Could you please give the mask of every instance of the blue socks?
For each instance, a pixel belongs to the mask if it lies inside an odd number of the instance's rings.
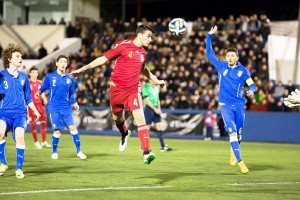
[[[1,140],[0,143],[0,163],[4,164],[2,165],[7,165],[6,155],[5,151],[6,147],[6,142],[5,140]]]
[[[20,169],[21,171],[23,166],[24,161],[25,145],[16,145],[16,170]]]
[[[52,154],[55,153],[59,152],[57,150],[57,149],[60,137],[61,134],[58,134],[54,133],[52,137]]]
[[[242,160],[241,157],[240,149],[240,145],[237,138],[238,137],[230,136],[230,145],[233,151],[237,161],[240,162]]]
[[[80,146],[80,137],[78,133],[77,129],[73,131],[70,131],[70,132],[72,136],[72,138],[76,148],[76,152],[77,154],[81,151]]]

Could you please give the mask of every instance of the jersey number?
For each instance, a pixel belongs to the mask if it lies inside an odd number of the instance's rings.
[[[128,55],[129,58],[132,59],[132,51],[130,51]]]
[[[8,89],[8,82],[6,81],[2,82],[4,83],[4,88],[7,89]]]
[[[52,80],[53,86],[56,86],[56,80]]]
[[[136,98],[134,98],[133,104],[136,106],[138,106],[138,103]]]

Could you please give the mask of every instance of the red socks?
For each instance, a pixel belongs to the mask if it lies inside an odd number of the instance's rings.
[[[41,127],[39,128],[41,128],[42,142],[45,142],[46,140],[47,129],[46,122],[45,121],[41,121],[43,122],[39,122],[41,123]]]
[[[31,128],[31,132],[35,143],[36,142],[38,141],[37,137],[37,133],[36,122],[32,122],[30,123],[31,127],[30,125]]]
[[[140,139],[142,147],[144,151],[148,151],[150,147],[150,139],[149,135],[148,126],[146,125],[141,125],[143,126],[138,126],[138,135]]]

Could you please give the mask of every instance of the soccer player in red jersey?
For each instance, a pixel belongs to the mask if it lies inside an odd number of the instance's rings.
[[[154,30],[149,25],[139,25],[136,31],[136,37],[132,40],[125,40],[117,42],[113,48],[109,50],[102,56],[96,59],[87,65],[83,66],[83,67],[72,72],[71,74],[76,77],[84,71],[104,64],[110,60],[115,60],[114,67],[111,74],[110,93],[110,102],[113,119],[122,136],[119,147],[120,152],[126,149],[128,139],[131,133],[126,127],[124,113],[124,109],[132,113],[137,127],[138,135],[140,139],[143,150],[144,162],[146,164],[150,164],[155,158],[155,154],[149,151],[150,146],[150,142],[148,126],[146,124],[143,109],[141,90],[140,75],[141,73],[158,85],[164,88],[166,84],[164,80],[158,80],[156,76],[151,73],[145,66],[147,53],[143,47],[147,47],[153,39]]]
[[[47,99],[45,95],[43,93],[40,97],[36,98],[35,99],[35,94],[39,89],[42,85],[42,81],[38,80],[38,70],[36,67],[32,67],[29,72],[32,100],[35,106],[41,115],[40,120],[39,118],[41,129],[40,127],[40,131],[42,136],[42,141],[40,144],[37,138],[37,132],[36,117],[33,112],[32,109],[28,108],[28,117],[30,122],[31,132],[34,140],[35,146],[37,149],[41,149],[44,147],[49,148],[52,146],[51,145],[47,143],[46,138],[47,131],[47,127],[46,123],[47,119],[46,113],[44,107],[47,103]]]

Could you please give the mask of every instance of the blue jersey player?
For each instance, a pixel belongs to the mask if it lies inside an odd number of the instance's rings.
[[[6,149],[6,144],[5,137],[10,130],[14,139],[16,143],[16,169],[15,173],[17,178],[24,178],[23,167],[25,152],[25,143],[24,136],[27,124],[27,105],[32,109],[37,120],[39,119],[40,115],[32,101],[30,85],[28,77],[23,73],[18,71],[18,69],[22,64],[22,57],[23,51],[22,47],[12,44],[2,51],[3,64],[5,69],[0,72],[0,176],[3,176],[8,167],[5,153]]]
[[[213,26],[207,35],[206,42],[206,50],[207,56],[211,63],[214,65],[218,72],[219,83],[220,87],[219,92],[219,103],[221,107],[221,113],[223,118],[224,124],[226,130],[229,134],[231,150],[230,165],[235,165],[237,161],[242,173],[248,173],[249,170],[244,163],[241,158],[240,149],[241,133],[244,126],[245,114],[245,98],[243,95],[243,88],[245,83],[247,84],[249,89],[247,92],[248,97],[253,98],[256,87],[252,79],[248,70],[238,62],[238,51],[234,48],[228,48],[226,52],[226,61],[219,60],[215,54],[212,47],[212,36],[217,30],[217,26]]]
[[[68,58],[63,55],[59,55],[56,60],[56,64],[57,70],[51,73],[46,76],[42,86],[39,90],[34,96],[38,96],[47,90],[49,90],[48,101],[48,109],[51,123],[53,131],[52,142],[52,159],[58,159],[58,149],[57,151],[59,140],[61,135],[61,131],[65,126],[69,129],[73,139],[76,149],[77,156],[81,159],[86,159],[86,155],[83,154],[80,148],[80,137],[77,128],[76,128],[72,110],[72,105],[74,106],[75,110],[79,111],[79,106],[75,98],[75,82],[73,77],[66,73],[66,68],[68,64]]]

